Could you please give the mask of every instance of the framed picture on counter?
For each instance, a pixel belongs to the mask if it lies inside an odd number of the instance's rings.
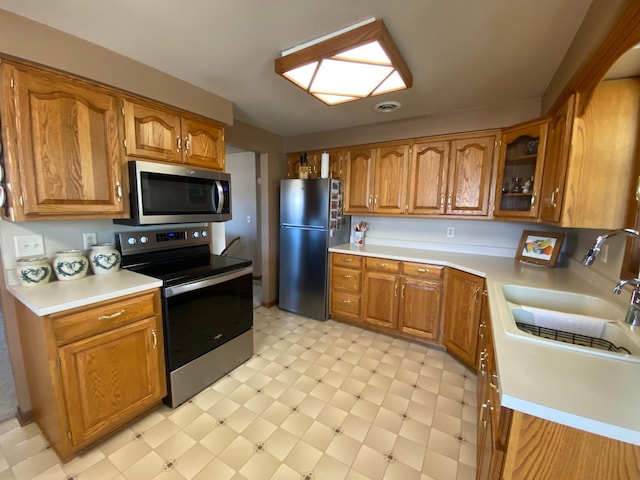
[[[518,248],[516,252],[516,259],[526,262],[542,265],[551,266],[555,266],[564,238],[564,233],[539,232],[541,231],[524,230],[522,234]]]

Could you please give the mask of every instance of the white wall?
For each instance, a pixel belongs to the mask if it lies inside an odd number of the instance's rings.
[[[232,220],[225,222],[225,238],[227,246],[235,237],[240,237],[240,241],[230,248],[229,255],[237,257],[251,259],[253,263],[253,276],[261,276],[260,250],[258,246],[259,230],[259,222],[257,206],[258,192],[260,186],[257,181],[256,168],[256,156],[254,152],[240,152],[226,155],[226,172],[231,174],[232,182]]]

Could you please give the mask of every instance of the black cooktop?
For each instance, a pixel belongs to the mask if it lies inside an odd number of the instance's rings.
[[[155,261],[151,263],[122,267],[146,275],[162,280],[164,287],[174,286],[183,283],[197,280],[223,274],[234,270],[238,270],[253,265],[251,260],[226,256],[214,255],[210,255],[191,258],[178,258],[171,261]]]

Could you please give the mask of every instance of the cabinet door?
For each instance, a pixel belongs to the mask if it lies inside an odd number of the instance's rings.
[[[408,214],[443,214],[445,210],[449,152],[449,141],[435,141],[414,144],[412,147],[408,190]]]
[[[432,282],[409,278],[403,278],[402,282],[400,298],[399,325],[398,326],[399,330],[419,337],[434,340],[438,340],[440,336],[441,300],[442,300],[442,283],[438,282]]]
[[[449,269],[447,273],[446,286],[445,316],[443,342],[446,348],[468,366],[475,369],[476,364],[478,329],[481,311],[481,298],[483,294],[484,279],[474,275],[454,269]]]
[[[463,215],[487,215],[488,211],[492,169],[495,141],[495,135],[482,137],[458,139],[453,140],[451,146],[451,156],[449,172],[447,200],[447,213]]]
[[[167,161],[177,163],[182,163],[182,143],[180,121],[180,116],[170,111],[166,111],[125,100],[123,104],[124,110],[124,127],[126,142],[126,152],[128,156]]]
[[[400,214],[404,212],[406,207],[406,193],[409,157],[409,150],[408,145],[400,145],[387,147],[377,149],[375,157],[375,186],[374,191],[373,212],[381,214]]]
[[[547,131],[547,121],[536,122],[505,130],[502,135],[496,184],[496,204],[494,214],[496,216],[515,218],[536,218],[538,213]]]
[[[362,149],[360,150],[351,150],[347,159],[347,181],[345,185],[345,214],[364,213],[372,211],[373,207],[374,171],[374,150],[370,149]]]
[[[399,276],[391,274],[372,271],[365,274],[364,300],[364,310],[363,315],[364,321],[376,325],[396,329],[398,322]]]
[[[66,345],[59,349],[62,381],[73,445],[77,446],[94,440],[122,425],[158,402],[166,393],[162,340],[155,316],[141,321]]]
[[[571,139],[574,111],[574,99],[573,95],[553,117],[550,122],[545,160],[545,166],[542,179],[540,207],[539,219],[549,222],[560,222],[564,190]]]
[[[17,140],[18,158],[22,190],[23,216],[18,214],[16,220],[34,218],[113,217],[123,211],[121,192],[121,157],[118,142],[118,100],[106,91],[69,80],[62,76],[35,71],[7,70],[8,74],[13,76],[15,84],[16,118],[19,135]]]
[[[222,127],[212,122],[208,122],[197,119],[183,117],[181,123],[182,137],[183,141],[182,145],[184,153],[185,163],[196,166],[224,171],[225,167],[224,136]]]
[[[347,156],[345,151],[329,151],[329,178],[344,180],[346,176],[345,165],[345,157]]]

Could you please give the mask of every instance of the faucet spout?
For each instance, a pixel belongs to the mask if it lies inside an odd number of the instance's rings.
[[[593,264],[597,256],[605,242],[610,238],[619,234],[623,233],[628,236],[635,238],[640,238],[640,232],[629,228],[619,229],[609,231],[597,237],[596,241],[594,245],[588,249],[583,258],[583,263],[585,266],[589,266]]]

